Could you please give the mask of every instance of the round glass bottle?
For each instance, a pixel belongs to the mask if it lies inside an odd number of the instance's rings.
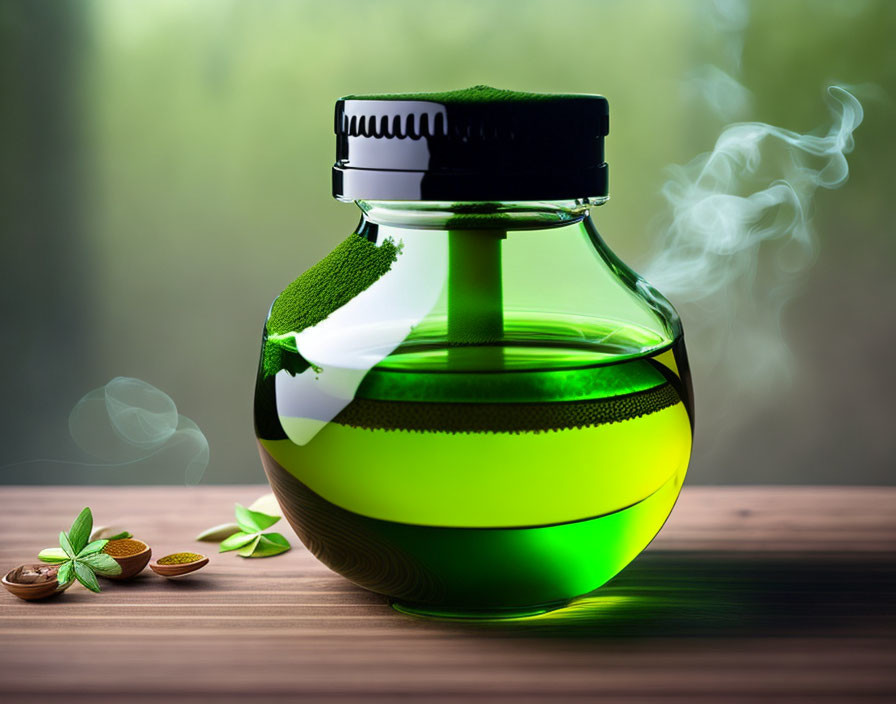
[[[256,432],[266,473],[285,515],[304,544],[324,563],[357,584],[390,597],[399,609],[425,614],[465,617],[521,616],[555,608],[602,585],[646,547],[671,512],[687,469],[692,439],[692,394],[680,323],[670,303],[611,253],[595,228],[589,211],[606,201],[606,102],[602,97],[519,94],[479,87],[450,94],[349,97],[337,103],[335,195],[362,207],[360,226],[331,253],[288,286],[273,304],[266,322],[255,396]]]

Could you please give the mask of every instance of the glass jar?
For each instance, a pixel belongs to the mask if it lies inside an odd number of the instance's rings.
[[[264,468],[285,515],[304,544],[326,565],[361,586],[389,597],[400,610],[443,616],[472,617],[519,616],[544,612],[601,586],[646,547],[669,516],[685,476],[692,442],[692,391],[679,318],[666,299],[612,254],[597,232],[589,211],[607,201],[603,138],[606,133],[606,101],[598,96],[536,96],[478,88],[449,95],[353,97],[337,104],[336,196],[359,204],[363,215],[354,233],[282,292],[266,319],[255,397],[255,423]],[[558,133],[563,121],[597,115],[571,135]],[[553,135],[561,148],[559,158],[538,142]],[[512,136],[503,140],[495,126],[511,123]],[[529,168],[521,174],[513,167],[525,155]],[[443,115],[421,127],[421,116]],[[508,144],[526,154],[504,155]],[[426,159],[410,152],[428,146]]]

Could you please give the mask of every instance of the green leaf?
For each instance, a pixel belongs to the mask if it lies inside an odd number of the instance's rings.
[[[81,549],[77,556],[79,558],[101,551],[109,541],[105,539],[101,539],[99,540],[95,540],[89,543]]]
[[[41,551],[38,555],[38,559],[44,562],[58,564],[68,561],[69,557],[62,548],[48,548]]]
[[[57,573],[57,582],[61,587],[69,583],[73,577],[73,562],[70,560],[60,566]]]
[[[261,534],[256,534],[253,540],[249,543],[239,550],[238,554],[243,557],[247,557],[251,555],[255,550],[261,539]]]
[[[254,558],[274,556],[290,550],[290,546],[281,535],[274,533],[260,536],[258,541],[253,551],[246,555],[243,550],[239,552],[240,556]],[[269,536],[276,536],[281,540],[271,540]],[[286,542],[285,546],[282,542]]]
[[[209,542],[220,542],[233,535],[240,532],[240,526],[235,523],[226,523],[214,526],[204,531],[196,536],[195,540]]]
[[[60,545],[68,557],[73,559],[76,555],[76,553],[73,549],[68,536],[63,530],[60,534],[59,539]]]
[[[239,532],[224,540],[221,544],[219,552],[224,552],[234,550],[240,548],[253,540],[260,534],[257,532],[249,533]]]
[[[97,593],[101,591],[100,587],[95,574],[89,565],[81,561],[73,560],[75,575],[79,582],[88,589]]]
[[[73,523],[68,535],[69,540],[74,554],[76,554],[87,545],[92,530],[93,522],[93,518],[90,508],[86,507],[80,513]]]
[[[289,541],[280,533],[273,532],[263,534],[263,537],[276,544],[284,546],[288,548],[290,547]]]
[[[124,531],[117,534],[111,536],[106,540],[112,540],[127,539],[133,537],[133,534],[127,531]]]
[[[93,571],[102,576],[115,576],[121,573],[122,569],[120,565],[109,555],[104,553],[93,553],[78,560],[88,565]]]
[[[238,503],[234,505],[237,522],[242,530],[248,533],[252,533],[262,531],[278,522],[281,518],[278,516],[273,516],[256,511],[252,511]]]

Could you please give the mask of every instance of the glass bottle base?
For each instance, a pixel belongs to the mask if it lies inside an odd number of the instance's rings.
[[[269,479],[286,518],[309,550],[327,566],[360,586],[392,599],[400,611],[436,618],[480,619],[522,618],[562,607],[571,599],[593,591],[614,576],[650,542],[670,512],[680,489],[683,472],[676,474],[651,495],[625,509],[592,518],[555,525],[511,528],[478,528],[423,526],[370,518],[339,507],[312,491],[273,457],[262,440],[261,457]]]
[[[449,608],[432,607],[424,605],[407,603],[395,601],[390,602],[393,609],[401,613],[413,616],[441,620],[484,621],[518,619],[527,618],[547,613],[566,606],[573,600],[562,600],[553,603],[524,607],[476,609],[463,609],[453,610]]]

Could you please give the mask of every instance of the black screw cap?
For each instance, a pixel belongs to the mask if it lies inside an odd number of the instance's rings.
[[[585,94],[549,94],[525,93],[479,86],[445,93],[348,96],[337,101],[335,115],[337,153],[333,173],[333,195],[340,200],[523,201],[600,197],[607,195],[607,166],[604,160],[604,138],[608,133],[608,103],[602,96]]]

